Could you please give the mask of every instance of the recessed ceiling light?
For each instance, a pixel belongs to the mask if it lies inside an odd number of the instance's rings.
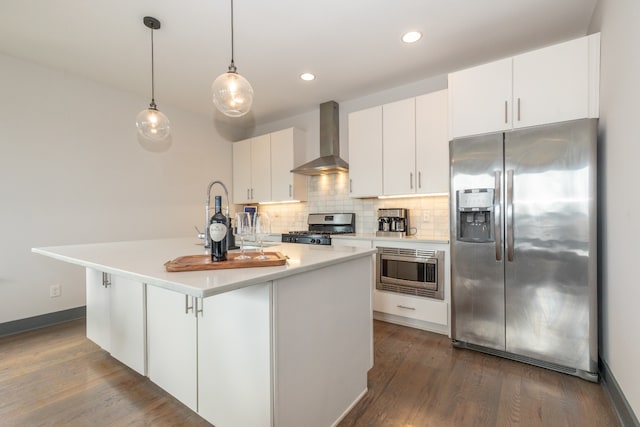
[[[422,38],[422,34],[420,32],[416,31],[412,31],[405,33],[402,37],[402,41],[407,44],[414,43],[421,39]]]
[[[300,75],[300,79],[304,80],[305,81],[310,81],[315,80],[315,75],[307,72]]]

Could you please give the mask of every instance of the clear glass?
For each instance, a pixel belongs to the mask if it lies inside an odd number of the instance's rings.
[[[269,258],[264,254],[263,243],[264,239],[271,234],[271,221],[269,217],[266,213],[256,212],[254,216],[254,230],[256,238],[259,244],[260,250],[260,255],[255,259],[259,259],[263,260]]]
[[[251,236],[253,233],[251,221],[249,213],[241,212],[235,213],[235,222],[236,226],[234,230],[234,235],[240,239],[241,254],[234,259],[240,260],[244,260],[252,258],[245,254],[244,241],[245,238]]]
[[[136,122],[137,131],[145,139],[158,142],[158,141],[162,141],[168,137],[170,133],[170,124],[168,118],[161,112],[156,109],[149,108],[142,111],[137,115]]]
[[[218,110],[227,116],[232,117],[239,117],[247,114],[250,110],[252,105],[254,92],[249,82],[242,76],[234,72],[227,72],[217,77],[212,85],[212,91],[213,101]]]

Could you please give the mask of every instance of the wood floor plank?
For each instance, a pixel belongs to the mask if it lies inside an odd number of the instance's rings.
[[[449,338],[441,335],[382,322],[374,321],[375,364],[368,377],[368,392],[340,423],[339,427],[555,426],[620,426],[604,387],[571,376],[473,351],[452,348]],[[77,427],[146,426],[212,426],[148,379],[120,363],[86,338],[84,319],[0,339],[0,427],[62,426]]]

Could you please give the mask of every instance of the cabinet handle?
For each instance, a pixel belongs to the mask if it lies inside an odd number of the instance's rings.
[[[397,305],[398,308],[412,310],[416,311],[414,307],[410,307],[402,305]]]
[[[186,313],[187,315],[189,310],[193,310],[193,305],[189,306],[189,295],[186,295],[185,293],[185,315]]]
[[[410,189],[411,189],[415,188],[413,186],[413,172],[410,172]]]
[[[418,188],[420,189],[422,188],[421,179],[421,173],[419,170],[418,175]]]
[[[254,194],[253,196],[254,191],[253,190],[255,189],[251,188],[251,195],[250,199],[253,200]]]
[[[352,193],[352,179],[349,179],[349,192]]]
[[[102,272],[102,286],[106,288],[110,286],[111,286],[111,284],[108,273]]]
[[[289,197],[292,197],[292,186],[293,185],[289,184]]]
[[[505,99],[504,106],[504,121],[506,125],[508,122],[508,103]]]
[[[521,101],[519,97],[517,100],[517,120],[520,121],[520,107]]]
[[[250,190],[251,189],[247,188],[247,200],[250,200]]]
[[[200,308],[198,310],[198,304],[199,298],[195,297],[194,298],[194,303],[195,307],[194,314],[196,318],[198,317],[198,313],[203,313],[203,303],[200,304]]]

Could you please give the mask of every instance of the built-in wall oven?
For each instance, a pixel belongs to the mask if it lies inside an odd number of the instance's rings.
[[[380,290],[438,299],[444,299],[444,251],[382,247],[378,247],[376,270],[376,288]]]

